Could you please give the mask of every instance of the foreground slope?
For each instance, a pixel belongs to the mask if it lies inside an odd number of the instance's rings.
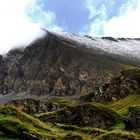
[[[118,140],[122,139],[123,140],[138,140],[140,136],[132,132],[130,132],[119,130],[114,130],[110,132],[107,130],[91,127],[79,127],[75,125],[62,124],[56,123],[50,124],[52,123],[44,123],[35,118],[32,117],[22,112],[18,109],[12,106],[4,106],[0,108],[0,139],[10,139],[15,140],[19,139],[24,140],[51,140],[91,140],[95,139],[100,140],[106,140],[104,139],[110,140],[114,139]],[[92,115],[94,116],[94,112]],[[65,121],[62,123],[66,123]]]

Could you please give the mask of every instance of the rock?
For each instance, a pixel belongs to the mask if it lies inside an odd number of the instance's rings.
[[[17,94],[21,92],[25,92],[30,93],[30,97],[33,96],[67,96],[75,98],[84,93],[89,93],[95,89],[95,97],[91,99],[99,102],[101,96],[102,98],[108,101],[116,100],[125,96],[127,91],[130,90],[129,85],[129,81],[134,82],[129,78],[124,80],[119,79],[113,80],[106,91],[104,91],[104,87],[101,86],[109,82],[113,77],[119,75],[123,68],[121,67],[131,62],[124,56],[121,60],[116,56],[99,49],[95,48],[89,48],[85,47],[82,43],[74,41],[73,38],[78,36],[72,35],[72,39],[69,38],[69,36],[66,37],[61,34],[62,33],[58,34],[54,32],[47,31],[45,36],[29,44],[26,48],[20,49],[19,48],[13,49],[8,52],[5,57],[0,58],[2,64],[0,68],[0,84],[1,94],[6,94],[11,92]],[[113,38],[105,38],[111,40]],[[86,37],[87,40],[92,40]],[[136,65],[135,62],[131,65]],[[123,82],[121,85],[118,82]],[[105,92],[104,96],[101,95]],[[117,83],[113,83],[114,80]],[[120,86],[122,86],[121,90]]]
[[[41,138],[39,138],[36,136],[27,132],[23,132],[21,140],[45,140]],[[46,140],[48,140],[47,138]]]
[[[121,116],[112,110],[110,109],[106,106],[98,104],[80,104],[82,105],[70,106],[69,106],[57,111],[49,113],[45,113],[41,115],[38,116],[39,119],[45,122],[60,123],[70,125],[77,125],[81,127],[86,127],[88,126],[98,128],[108,128],[112,126],[116,123],[122,120]]]
[[[129,108],[128,115],[127,119],[124,120],[125,124],[125,129],[128,130],[132,130],[130,131],[135,130],[139,130],[140,128],[140,107],[138,104],[137,106],[133,106]]]
[[[96,87],[92,92],[85,94],[81,95],[79,99],[80,102],[91,102],[93,101],[103,103],[103,102],[106,103],[113,101],[116,101],[125,97],[128,95],[129,95],[138,89],[140,89],[140,70],[134,69],[132,70],[126,70],[121,72],[120,76],[116,77],[114,77],[107,83],[102,86]]]

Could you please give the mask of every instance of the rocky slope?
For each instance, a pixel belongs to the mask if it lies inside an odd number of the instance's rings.
[[[27,92],[30,94],[38,96],[45,95],[52,96],[56,95],[63,96],[78,96],[79,94],[88,92],[94,89],[94,87],[109,82],[113,75],[118,75],[120,71],[124,68],[126,64],[132,64],[138,66],[140,61],[137,53],[134,60],[134,56],[129,56],[131,59],[131,61],[129,60],[128,55],[121,55],[121,60],[119,54],[120,50],[114,55],[110,51],[106,52],[100,43],[94,47],[94,43],[91,47],[92,42],[90,37],[80,37],[74,35],[47,31],[45,30],[46,34],[43,38],[39,39],[32,43],[24,49],[14,49],[8,52],[8,53],[5,57],[1,58],[0,76],[1,86],[1,94]],[[111,47],[107,48],[110,50],[114,47],[114,41],[110,40]],[[104,38],[102,39],[96,39],[96,42],[101,42]],[[137,50],[138,55],[140,50]],[[91,39],[95,42],[95,39]],[[135,60],[135,63],[132,61]]]
[[[116,101],[136,92],[140,92],[140,71],[139,69],[136,69],[132,70],[126,70],[121,72],[120,76],[112,78],[109,83],[107,83],[101,86],[95,88],[93,91],[86,94],[80,96],[79,100],[82,102],[89,102],[93,101],[103,103],[107,103],[112,101]]]

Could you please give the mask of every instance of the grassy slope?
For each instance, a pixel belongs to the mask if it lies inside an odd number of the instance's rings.
[[[101,135],[96,138],[96,140],[139,140],[139,138],[135,133],[131,132],[124,131],[118,130],[114,130],[109,132],[108,132]]]
[[[61,97],[56,96],[52,97],[46,101],[50,102],[55,105],[61,107],[71,106],[76,105],[76,101],[68,99]]]
[[[138,67],[126,64],[120,64],[120,68],[123,70],[140,70],[140,68]]]
[[[6,140],[10,139],[17,140],[22,138],[25,137],[25,134],[31,136],[29,135],[34,136],[38,138],[48,138],[48,140],[89,140],[98,139],[105,140],[106,137],[110,138],[107,140],[112,140],[114,133],[115,135],[114,139],[115,138],[117,137],[118,138],[114,140],[125,140],[121,138],[125,138],[127,140],[127,138],[132,138],[130,139],[134,140],[138,139],[136,135],[134,133],[130,133],[123,131],[114,130],[110,132],[107,130],[103,130],[98,128],[88,127],[80,127],[75,125],[71,125],[55,123],[54,124],[48,123],[44,123],[33,117],[32,117],[21,111],[15,107],[8,105],[9,106],[4,106],[0,108],[0,139],[6,139]],[[101,104],[95,104],[91,107],[94,107],[100,110],[109,113],[110,115],[110,110],[108,111],[108,107],[100,105]],[[114,118],[116,115],[114,116],[113,114]],[[76,106],[75,104],[74,107]],[[54,112],[49,112],[52,113]]]
[[[131,94],[133,95],[128,95],[128,96],[124,98],[112,103],[109,105],[112,109],[116,111],[120,114],[126,116],[127,114],[128,108],[134,105],[140,105],[140,94]]]
[[[32,136],[38,138],[36,139],[42,138],[46,138],[49,140],[64,140],[68,139],[73,140],[71,139],[82,140],[90,140],[94,137],[86,133],[78,130],[80,129],[79,127],[77,131],[74,131],[72,132],[71,128],[67,130],[66,130],[59,126],[58,125],[46,124],[33,117],[32,117],[21,111],[15,107],[11,106],[4,106],[0,108],[0,139],[4,139],[8,140],[13,139],[13,140],[24,139],[28,139],[27,136]],[[25,136],[26,134],[26,138]]]
[[[70,106],[60,110],[52,112],[44,113],[37,116],[39,119],[45,122],[55,122],[64,124],[75,125],[82,127],[84,127],[82,126],[102,127],[106,128],[114,125],[121,122],[121,116],[117,113],[108,107],[109,106],[99,104],[97,103],[88,103],[86,104],[76,105]]]
[[[25,113],[22,112],[16,108],[11,106],[5,106],[0,108],[0,131],[3,131],[7,137],[19,138],[24,136],[23,132],[31,134],[36,136],[37,137],[49,137],[47,138],[55,137],[56,132],[55,131],[55,130],[48,125],[46,125],[37,119],[34,118],[30,116]],[[61,135],[59,136],[58,134],[58,138],[62,136]]]

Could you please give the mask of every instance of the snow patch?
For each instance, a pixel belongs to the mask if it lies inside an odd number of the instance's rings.
[[[124,56],[140,58],[140,40],[136,39],[130,39],[132,38],[126,39],[118,39],[116,38],[114,39],[118,41],[115,41],[107,39],[97,38],[99,37],[85,36],[80,36],[70,33],[59,31],[48,31],[53,34],[59,38],[63,41],[68,41],[78,46],[86,46],[84,47],[98,50],[102,50],[108,53],[120,55]]]

